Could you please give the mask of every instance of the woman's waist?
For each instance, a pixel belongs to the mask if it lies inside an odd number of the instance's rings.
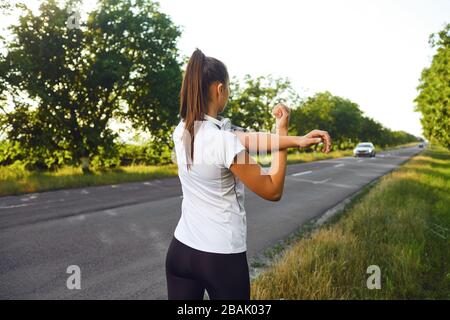
[[[189,212],[198,213],[202,213],[208,216],[213,215],[223,216],[227,216],[231,214],[234,214],[242,216],[246,214],[245,209],[245,198],[240,195],[231,195],[227,197],[215,197],[207,196],[204,194],[190,194],[186,195],[183,191],[182,207],[182,211]]]

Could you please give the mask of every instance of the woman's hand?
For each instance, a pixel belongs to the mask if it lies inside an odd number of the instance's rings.
[[[304,136],[300,136],[298,139],[298,146],[301,147],[307,147],[315,145],[322,143],[324,144],[324,146],[322,150],[324,153],[328,153],[330,151],[331,147],[331,139],[327,131],[317,130],[313,130],[306,135]]]
[[[289,123],[290,112],[290,108],[284,104],[280,103],[281,104],[278,104],[273,108],[272,113],[275,116],[276,120],[276,129],[277,133],[279,132],[285,135],[287,135]]]

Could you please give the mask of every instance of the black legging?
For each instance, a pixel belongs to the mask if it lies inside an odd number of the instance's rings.
[[[197,250],[186,245],[173,237],[166,258],[166,275],[169,300],[202,300],[205,288],[211,300],[221,299],[250,300],[250,286],[249,273],[246,252],[229,254],[211,253]]]

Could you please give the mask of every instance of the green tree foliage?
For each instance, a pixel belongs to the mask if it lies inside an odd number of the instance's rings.
[[[343,149],[355,146],[358,142],[365,141],[369,141],[381,146],[387,146],[417,141],[416,137],[401,131],[393,131],[386,128],[374,120],[365,116],[357,104],[347,99],[333,95],[329,92],[321,92],[307,99],[297,108],[293,110],[292,121],[297,135],[303,135],[314,129],[320,129],[328,131],[333,140],[333,147],[336,149]]]
[[[332,100],[332,95],[328,92],[324,92],[308,98],[301,104],[300,108],[296,109],[292,112],[292,116],[291,121],[294,126],[296,131],[299,135],[303,135],[314,129],[323,128],[321,129],[326,130],[333,136],[333,140],[337,138],[334,136],[333,119],[331,113],[334,103]]]
[[[273,107],[278,103],[284,102],[293,107],[299,104],[300,99],[298,95],[292,88],[289,79],[275,78],[271,76],[260,76],[254,79],[250,75],[246,75],[242,82],[235,78],[230,82],[230,98],[227,106],[222,115],[230,118],[233,124],[257,131],[271,131],[275,122],[271,112]]]
[[[150,0],[99,0],[96,8],[88,16],[87,21],[80,21],[80,28],[68,28],[67,22],[77,2],[67,1],[61,8],[55,0],[47,0],[41,4],[39,15],[34,15],[25,5],[19,23],[10,27],[15,39],[6,43],[7,54],[0,56],[0,90],[3,101],[3,114],[0,120],[0,125],[10,141],[18,141],[22,147],[35,157],[34,163],[51,167],[69,159],[75,164],[79,164],[82,157],[111,156],[117,153],[116,133],[108,126],[112,117],[131,120],[135,128],[140,128],[150,133],[155,147],[169,141],[169,130],[176,121],[179,87],[181,83],[181,71],[176,44],[180,31],[167,16],[161,13],[157,4]],[[5,106],[6,96],[14,102],[14,111],[7,112]],[[48,156],[57,153],[59,157],[62,151],[63,159],[54,157],[52,162]]]
[[[376,144],[380,145],[384,144],[382,142],[381,136],[384,129],[381,123],[380,123],[369,117],[367,117],[363,116],[363,118],[361,122],[361,125],[358,137],[360,141],[371,141]]]
[[[6,13],[7,12],[11,9],[11,3],[10,3],[6,0],[0,0],[0,12]]]
[[[294,112],[293,120],[298,134],[303,135],[314,129],[320,129],[328,131],[333,139],[334,143],[336,147],[345,148],[351,146],[359,139],[359,135],[362,119],[362,112],[357,104],[341,97],[334,96],[329,92],[323,92],[315,95],[309,98],[303,103],[299,109]]]
[[[415,110],[421,112],[422,116],[421,121],[425,137],[431,141],[450,149],[450,52],[450,24],[447,24],[443,30],[430,36],[430,45],[437,50],[429,68],[425,68],[422,72],[420,82],[418,89],[419,94],[415,100],[416,106]]]

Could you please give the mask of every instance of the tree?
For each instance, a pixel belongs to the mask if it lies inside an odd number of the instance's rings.
[[[0,11],[5,12],[9,11],[11,9],[11,5],[8,1],[4,0],[0,0]]]
[[[347,99],[333,95],[328,91],[316,93],[313,97],[307,98],[298,109],[294,110],[293,115],[293,119],[295,130],[297,135],[303,135],[314,129],[319,129],[328,131],[333,141],[333,149],[346,149],[352,147],[361,141],[370,141],[381,146],[401,144],[413,141],[417,141],[417,138],[404,132],[393,131],[384,127],[378,122],[365,116],[357,104]]]
[[[112,118],[131,120],[135,128],[141,128],[150,133],[155,144],[168,143],[170,129],[175,123],[178,110],[178,94],[182,76],[176,44],[180,31],[167,16],[160,12],[158,4],[150,0],[99,0],[97,6],[78,27],[72,28],[67,24],[73,16],[76,1],[68,1],[60,8],[55,0],[48,0],[41,4],[39,15],[34,15],[25,5],[18,24],[10,27],[15,39],[6,44],[7,54],[0,57],[0,90],[4,99],[8,94],[16,107],[14,112],[4,112],[1,122],[9,140],[20,142],[23,148],[33,151],[42,149],[46,152],[37,152],[39,158],[49,153],[68,151],[73,164],[79,164],[83,158],[88,159],[101,153],[106,154],[115,152],[117,134],[110,128],[109,123]]]
[[[342,147],[344,148],[350,146],[357,142],[360,130],[361,130],[362,112],[357,104],[347,99],[339,97],[335,97],[334,101],[334,105],[331,111],[331,116],[333,120],[332,128],[336,134],[337,142],[347,144]]]
[[[334,133],[332,126],[333,126],[333,119],[331,115],[331,110],[333,105],[332,100],[332,95],[328,92],[315,94],[313,97],[308,97],[301,105],[298,109],[294,110],[292,116],[292,122],[298,135],[303,135],[314,129],[320,128],[323,130],[327,130],[330,134]]]
[[[445,28],[436,34],[432,34],[429,41],[430,45],[437,50],[433,58],[430,67],[423,70],[421,75],[419,87],[417,88],[419,93],[415,100],[416,104],[415,111],[421,112],[422,116],[421,122],[423,128],[424,136],[432,142],[436,142],[447,148],[450,148],[450,47],[450,24],[447,24]]]
[[[362,118],[361,125],[359,133],[359,140],[362,141],[370,141],[374,143],[375,144],[383,146],[384,143],[381,138],[381,133],[383,129],[383,127],[380,123],[369,117],[365,117],[363,116]]]
[[[298,95],[292,88],[289,79],[275,78],[271,76],[260,76],[254,79],[250,75],[246,75],[243,80],[243,84],[235,77],[230,85],[231,95],[227,106],[222,115],[230,118],[233,124],[257,131],[271,131],[275,122],[271,112],[273,107],[278,103],[286,103],[294,109],[299,104],[300,99]]]
[[[314,129],[319,129],[328,131],[333,140],[335,146],[344,148],[358,139],[358,134],[360,130],[362,112],[357,104],[341,97],[333,96],[329,91],[315,94],[313,97],[306,99],[299,109],[294,112],[293,121],[298,135],[303,135]]]

